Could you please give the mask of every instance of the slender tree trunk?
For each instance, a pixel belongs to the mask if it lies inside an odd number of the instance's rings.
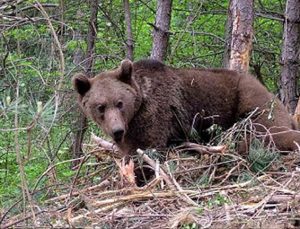
[[[77,105],[75,109],[75,122],[71,124],[74,127],[73,134],[72,155],[73,158],[77,158],[81,156],[82,152],[82,148],[81,147],[83,140],[85,130],[87,127],[87,121],[85,117],[81,112],[79,106]],[[78,66],[82,63],[85,57],[84,50],[82,50],[80,46],[74,52],[73,59],[74,65]],[[82,39],[82,35],[80,31],[81,30],[75,30],[74,33],[74,40],[80,41]],[[77,162],[72,164],[75,166],[79,163]]]
[[[128,59],[133,61],[134,59],[134,55],[133,50],[134,52],[133,38],[131,26],[131,18],[130,7],[129,0],[123,0],[125,16],[126,28],[127,36],[127,40],[126,45],[127,55],[126,55]]]
[[[60,42],[63,43],[64,35],[64,28],[65,24],[64,19],[64,7],[65,9],[64,5],[65,7],[64,2],[64,0],[60,0],[60,23],[61,21],[60,30]]]
[[[229,68],[229,64],[231,48],[232,33],[233,19],[232,6],[231,2],[232,2],[231,0],[228,8],[227,17],[225,32],[225,47],[223,57],[223,67],[225,68]]]
[[[87,75],[91,76],[93,64],[94,63],[95,45],[96,40],[97,36],[97,20],[98,10],[99,0],[90,0],[90,4],[91,14],[89,22],[89,27],[87,37],[87,50],[85,66],[85,71]]]
[[[157,3],[157,10],[155,23],[153,33],[153,44],[152,49],[151,58],[162,61],[165,59],[167,51],[168,46],[169,34],[171,15],[172,0],[158,0]]]
[[[286,5],[285,20],[284,27],[283,42],[281,62],[282,64],[280,82],[280,97],[282,101],[287,107],[289,112],[292,113],[294,112],[297,104],[297,93],[298,95],[297,86],[297,80],[299,77],[299,69],[300,39],[300,0],[287,0]]]
[[[95,47],[95,43],[97,35],[97,23],[98,5],[98,1],[100,0],[92,0],[94,1],[90,1],[90,5],[91,13],[89,23],[89,27],[87,37],[87,47],[84,66],[84,70],[86,74],[90,77],[92,76],[92,69],[94,61]],[[83,152],[82,149],[82,144],[84,136],[84,134],[87,128],[87,120],[84,114],[80,112],[78,119],[78,120],[75,125],[76,125],[75,137],[72,148],[73,150],[73,158],[77,158],[81,156]],[[76,57],[76,61],[80,61],[80,54],[79,53]],[[78,161],[77,163],[73,163],[73,167],[74,166],[78,164]]]
[[[230,51],[229,68],[239,71],[246,72],[249,70],[249,66],[250,58],[252,47],[253,27],[254,13],[253,7],[254,3],[253,0],[230,0],[230,10],[228,11],[232,13],[232,27],[231,40]]]

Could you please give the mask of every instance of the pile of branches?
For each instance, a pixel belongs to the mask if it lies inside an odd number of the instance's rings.
[[[228,139],[236,142],[235,133],[241,126],[245,127],[245,122],[222,134],[220,144],[215,146],[187,143],[164,152],[165,158],[161,161],[157,155],[162,155],[155,150],[137,150],[137,156],[127,161],[118,157],[118,150],[116,146],[96,136],[92,136],[91,144],[86,145],[86,155],[81,158],[71,185],[63,190],[59,188],[59,183],[55,185],[56,192],[48,190],[50,196],[41,205],[34,204],[34,210],[25,214],[15,214],[9,209],[2,215],[1,228],[8,228],[12,226],[31,227],[72,227],[79,228],[89,226],[105,228],[234,228],[243,225],[247,227],[274,228],[297,228],[300,224],[300,159],[299,152],[291,152],[280,156],[270,148],[265,148],[261,145],[254,145],[247,156],[242,156],[232,149]],[[97,162],[92,164],[93,170],[83,175],[80,171],[93,160]],[[139,178],[144,178],[143,182],[137,182],[137,170],[141,171],[141,166],[147,174],[140,173]],[[49,175],[52,169],[48,169],[43,175]],[[146,179],[148,174],[152,174],[150,179]]]

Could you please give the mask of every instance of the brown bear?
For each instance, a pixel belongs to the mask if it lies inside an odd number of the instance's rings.
[[[92,79],[87,78],[84,74],[78,74],[73,77],[74,88],[79,93],[79,102],[84,112],[95,121],[106,134],[110,135],[125,155],[134,153],[138,147],[142,149],[153,148],[163,148],[173,141],[186,139],[192,129],[201,132],[216,123],[224,129],[228,129],[240,118],[244,117],[255,109],[259,109],[260,113],[252,120],[257,124],[257,128],[263,133],[269,132],[269,138],[273,140],[279,150],[295,150],[300,142],[300,133],[296,131],[294,122],[283,105],[273,94],[269,93],[263,85],[252,76],[225,69],[181,69],[173,68],[154,60],[143,60],[132,63],[128,60],[124,60],[119,68],[101,73]]]

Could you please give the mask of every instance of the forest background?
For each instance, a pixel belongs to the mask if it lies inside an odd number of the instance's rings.
[[[28,199],[24,193],[24,186],[31,192],[42,188],[56,192],[51,186],[61,184],[65,187],[71,183],[77,171],[71,168],[78,165],[78,159],[82,154],[81,143],[87,141],[90,132],[102,135],[92,123],[87,124],[78,107],[71,83],[72,76],[77,72],[83,71],[92,76],[99,72],[117,67],[124,58],[138,60],[152,56],[155,44],[154,34],[158,31],[157,20],[159,1],[140,0],[128,1],[107,0],[103,1],[91,0],[87,1],[49,0],[38,1],[26,0],[3,0],[0,4],[0,183],[0,213],[12,205],[20,198]],[[230,15],[229,4],[235,1],[217,0],[177,0],[172,3],[169,13],[171,17],[169,24],[164,32],[168,39],[161,59],[167,64],[177,67],[188,67],[215,68],[228,67],[228,52],[230,28],[228,21]],[[284,81],[291,85],[292,101],[284,101],[289,108],[290,114],[294,113],[298,99],[299,61],[299,33],[294,48],[297,55],[293,78],[283,80],[284,52],[286,13],[286,0],[256,0],[253,5],[253,26],[251,43],[249,51],[249,72],[255,76],[271,91],[281,97]],[[40,200],[46,199],[48,193],[43,192],[33,198]],[[46,176],[40,176],[53,167]],[[291,1],[297,5],[299,1]]]

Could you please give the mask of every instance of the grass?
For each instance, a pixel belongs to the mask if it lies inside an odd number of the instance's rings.
[[[58,158],[51,162],[51,154],[48,152],[53,152],[49,147],[53,148],[59,144],[60,137],[64,131],[55,128],[49,136],[53,139],[49,146],[49,142],[45,141],[45,147],[38,144],[42,137],[38,136],[40,131],[31,133],[32,142],[29,152],[28,143],[28,136],[26,132],[20,132],[19,136],[20,150],[23,160],[27,183],[28,183],[30,189],[37,180],[47,169],[50,163],[54,163],[59,158],[62,160],[67,159],[69,154],[68,149],[63,147],[57,153]],[[8,132],[0,132],[0,208],[7,207],[11,204],[11,202],[21,197],[21,189],[20,184],[21,184],[19,168],[16,160],[14,136],[13,130]],[[70,163],[67,164],[56,166],[56,175],[59,181],[66,182],[74,175],[74,171],[70,171]],[[47,178],[41,181],[38,188],[44,187],[47,183]],[[5,123],[2,128],[11,128]]]

